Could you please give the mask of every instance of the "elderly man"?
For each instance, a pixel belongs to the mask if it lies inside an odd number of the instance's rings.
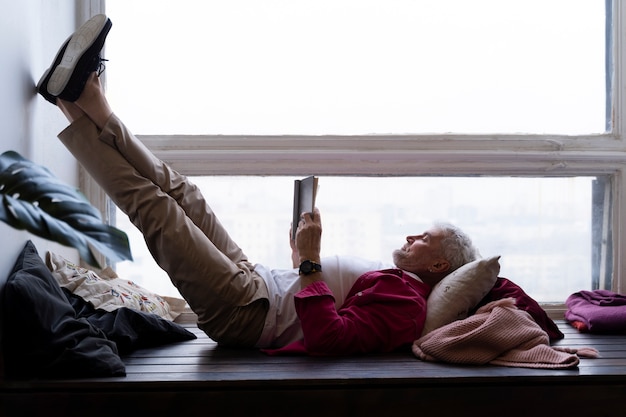
[[[223,228],[197,187],[156,157],[136,139],[112,111],[97,76],[102,66],[100,53],[112,24],[106,16],[98,15],[86,22],[61,46],[52,64],[38,83],[38,92],[62,111],[71,124],[58,137],[118,206],[142,232],[153,257],[164,270],[198,317],[198,326],[221,345],[275,349],[279,352],[300,352],[318,355],[331,355],[391,351],[409,344],[421,335],[426,315],[426,300],[432,286],[452,271],[478,256],[468,237],[452,225],[440,224],[421,234],[408,237],[402,247],[393,253],[395,268],[364,270],[352,261],[352,270],[363,270],[363,274],[345,274],[341,263],[327,265],[320,259],[321,217],[319,210],[302,215],[292,247],[299,270],[277,271],[251,262]]]

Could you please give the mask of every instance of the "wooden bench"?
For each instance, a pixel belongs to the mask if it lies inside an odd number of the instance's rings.
[[[454,415],[535,416],[541,415],[586,416],[626,416],[626,336],[581,334],[563,321],[557,322],[566,336],[558,345],[576,347],[591,346],[599,350],[602,358],[582,360],[577,370],[555,370],[515,368],[492,366],[456,366],[447,364],[422,362],[409,353],[401,353],[341,358],[271,357],[254,350],[237,350],[220,348],[192,324],[184,324],[198,336],[197,340],[137,351],[123,358],[127,366],[127,377],[62,380],[0,381],[0,416],[118,416],[135,415],[202,416],[217,415],[240,416],[390,416]]]

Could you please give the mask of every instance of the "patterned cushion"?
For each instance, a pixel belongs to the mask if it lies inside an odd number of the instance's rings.
[[[60,286],[89,302],[95,307],[109,312],[124,307],[148,313],[152,313],[168,320],[174,320],[182,311],[185,304],[183,300],[167,297],[162,297],[136,284],[132,281],[120,278],[110,267],[98,272],[87,269],[77,265],[49,251],[46,256],[46,263],[52,274]]]

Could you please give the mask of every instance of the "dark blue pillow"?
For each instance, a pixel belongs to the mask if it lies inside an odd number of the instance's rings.
[[[115,343],[107,339],[104,333],[92,325],[85,319],[77,318],[74,310],[41,258],[32,242],[28,241],[18,258],[8,279],[4,290],[2,303],[4,316],[3,341],[6,376],[10,378],[30,378],[37,377],[46,378],[100,376],[125,376],[125,366],[119,356]]]

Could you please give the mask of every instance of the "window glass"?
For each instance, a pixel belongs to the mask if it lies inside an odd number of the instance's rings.
[[[115,110],[136,134],[394,134],[417,133],[506,133],[588,134],[605,132],[605,2],[584,0],[446,0],[187,0],[179,3],[168,0],[107,0],[107,11],[114,25],[107,42],[109,96]]]
[[[463,178],[445,177],[379,178],[320,177],[317,205],[320,209],[323,225],[322,256],[351,255],[391,263],[391,252],[403,244],[407,235],[421,232],[439,220],[453,222],[470,235],[483,256],[501,255],[501,276],[511,279],[537,300],[545,302],[563,302],[572,292],[592,288],[592,189],[595,178],[589,177],[561,178]],[[221,177],[194,177],[214,210],[231,235],[253,262],[276,268],[290,268],[289,230],[293,200],[293,177]],[[118,273],[164,295],[177,295],[166,275],[156,267],[147,251],[141,237],[121,213],[117,225],[130,233],[135,262],[122,262],[117,265]]]

